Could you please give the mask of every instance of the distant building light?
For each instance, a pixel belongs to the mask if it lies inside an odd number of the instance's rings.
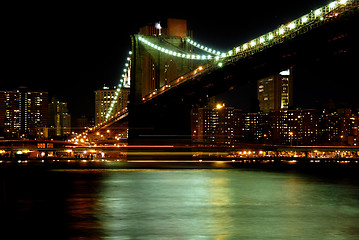
[[[217,104],[216,107],[218,109],[222,109],[224,106],[224,104]]]
[[[285,76],[289,76],[290,74],[290,69],[286,69],[288,70],[281,71],[280,74],[280,75]]]

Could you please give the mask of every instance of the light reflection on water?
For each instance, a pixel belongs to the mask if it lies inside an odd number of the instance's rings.
[[[28,226],[28,230],[35,236],[45,228],[49,229],[50,239],[55,239],[57,234],[61,233],[59,239],[77,239],[81,237],[85,239],[359,239],[359,185],[351,183],[342,183],[335,180],[296,173],[274,172],[233,169],[212,170],[208,169],[174,170],[130,170],[70,170],[51,172],[37,178],[23,175],[15,175],[12,180],[18,180],[19,184],[12,183],[8,185],[5,178],[4,185],[7,194],[6,201],[9,205],[13,200],[17,215],[14,223],[19,229]],[[14,189],[22,193],[13,193]]]
[[[136,239],[359,239],[359,186],[335,184],[296,174],[235,170],[158,170],[154,171],[134,170],[97,173],[103,175],[98,183],[96,195],[89,195],[83,199],[81,196],[75,197],[70,205],[70,214],[77,215],[83,211],[83,206],[87,206],[87,217],[79,218],[73,228],[81,228],[80,235],[90,233],[105,238]]]

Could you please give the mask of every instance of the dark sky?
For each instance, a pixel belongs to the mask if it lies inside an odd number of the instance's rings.
[[[1,32],[3,42],[2,56],[4,64],[1,73],[1,84],[0,89],[14,89],[21,85],[26,86],[34,90],[47,90],[51,96],[55,96],[64,101],[68,101],[71,113],[74,117],[84,114],[93,115],[94,109],[94,90],[101,88],[105,84],[112,87],[117,84],[128,52],[130,48],[129,35],[136,33],[140,27],[151,22],[161,21],[165,25],[167,17],[188,19],[189,28],[193,30],[195,40],[208,46],[224,51],[273,29],[314,9],[330,2],[321,0],[280,1],[272,0],[259,3],[258,1],[219,1],[215,2],[205,1],[164,1],[148,1],[144,4],[139,1],[109,3],[101,2],[66,3],[50,1],[40,4],[29,3],[21,4],[17,2],[3,5],[2,9],[3,21]]]

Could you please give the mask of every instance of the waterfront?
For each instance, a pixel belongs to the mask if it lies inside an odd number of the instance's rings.
[[[13,168],[3,169],[0,176],[2,188],[2,219],[4,228],[11,231],[12,239],[22,236],[51,239],[77,239],[81,237],[88,239],[359,239],[359,185],[356,179],[343,176],[306,174],[295,171],[271,171],[237,168],[213,169],[41,169]]]

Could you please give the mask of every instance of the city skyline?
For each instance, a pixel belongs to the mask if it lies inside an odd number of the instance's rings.
[[[243,2],[223,1],[218,3],[181,1],[112,3],[108,2],[5,2],[3,9],[3,61],[0,90],[0,203],[2,216],[3,236],[18,239],[34,237],[42,239],[114,238],[124,239],[353,239],[359,235],[359,181],[359,97],[358,52],[359,0],[279,0],[260,2]]]
[[[96,11],[90,6],[86,6],[98,15],[93,15],[85,10],[81,11],[75,6],[71,9],[67,9],[63,6],[65,13],[69,13],[67,18],[61,16],[59,10],[52,9],[53,17],[43,12],[35,17],[24,10],[20,11],[23,15],[14,14],[19,17],[12,21],[5,30],[8,34],[9,48],[5,55],[8,59],[5,72],[9,76],[7,81],[1,87],[5,89],[14,89],[22,85],[41,90],[47,90],[51,96],[56,96],[69,103],[70,112],[76,117],[85,114],[94,115],[93,98],[93,91],[100,89],[103,85],[114,86],[118,84],[124,60],[129,47],[129,35],[137,32],[141,26],[160,21],[163,26],[167,17],[173,17],[187,19],[190,28],[194,33],[194,39],[209,46],[215,47],[221,50],[225,50],[275,28],[291,19],[326,3],[328,1],[302,1],[294,2],[289,6],[282,1],[263,3],[261,8],[252,3],[241,3],[243,9],[256,9],[256,11],[245,11],[239,16],[235,14],[226,14],[232,5],[223,3],[215,13],[210,6],[201,4],[194,7],[198,11],[183,11],[185,6],[180,7],[177,11],[170,9],[165,12],[160,11],[155,7],[149,8],[148,14],[144,14],[129,21],[127,17],[115,13],[106,8]],[[326,65],[316,65],[316,70],[309,67],[298,67],[294,82],[294,88],[299,91],[295,95],[294,105],[306,105],[314,100],[306,98],[310,96],[326,102],[331,97],[338,105],[342,101],[347,102],[354,107],[358,107],[353,86],[356,78],[355,71],[355,62],[347,61],[333,73],[328,71]],[[249,98],[233,97],[229,94],[225,98],[229,99],[226,104],[236,107],[241,104],[247,104]],[[301,93],[308,91],[312,94],[313,88],[307,89],[306,84],[315,82],[314,89],[325,89],[317,92],[317,97],[307,93],[305,98],[301,97]],[[213,11],[213,15],[207,16],[209,10]],[[248,87],[243,85],[242,92]],[[48,20],[46,24],[41,17]]]

